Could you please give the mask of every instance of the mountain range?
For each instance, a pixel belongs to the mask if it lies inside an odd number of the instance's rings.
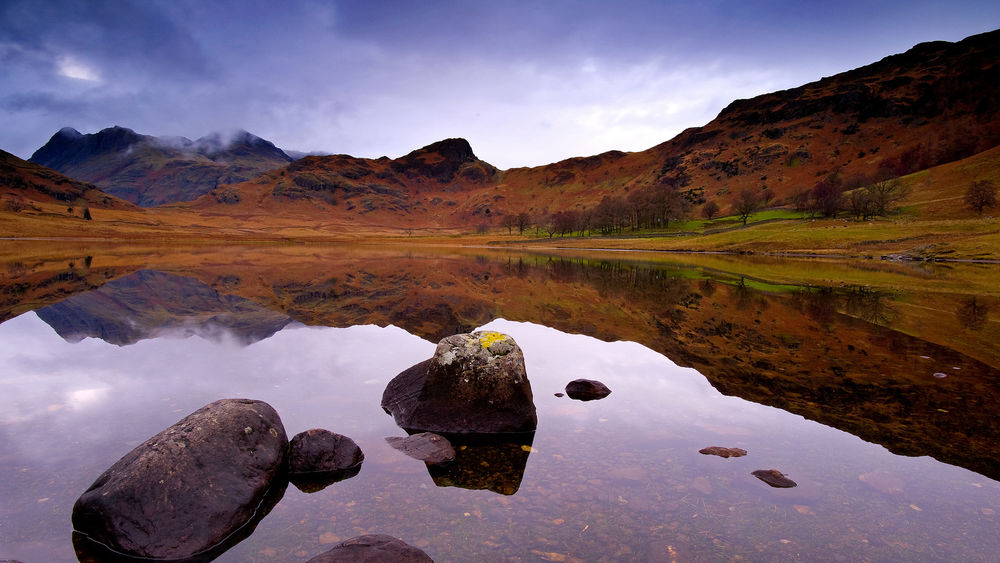
[[[689,211],[713,201],[725,216],[740,193],[748,190],[770,205],[789,205],[820,182],[835,181],[851,188],[884,177],[900,176],[976,155],[1000,145],[1000,29],[956,42],[928,42],[875,63],[791,89],[733,102],[707,125],[688,129],[667,142],[639,152],[612,151],[535,167],[500,170],[477,157],[467,140],[455,137],[434,143],[397,158],[360,158],[342,154],[293,158],[267,141],[242,131],[230,137],[215,135],[195,140],[151,137],[118,126],[89,135],[67,128],[59,131],[29,159],[141,206],[158,206],[215,217],[240,217],[243,223],[265,224],[277,217],[344,228],[387,226],[396,229],[498,227],[519,213],[543,218],[561,211],[588,212],[608,196],[621,198],[667,190],[683,195]],[[958,199],[952,186],[926,186],[927,200]]]
[[[194,199],[218,185],[248,180],[270,169],[287,165],[293,159],[270,142],[242,130],[229,135],[215,133],[193,141],[183,137],[157,137],[139,134],[128,128],[114,126],[92,134],[83,134],[68,126],[54,134],[49,141],[32,155],[28,161],[51,168],[73,178],[94,184],[106,192],[144,207]]]

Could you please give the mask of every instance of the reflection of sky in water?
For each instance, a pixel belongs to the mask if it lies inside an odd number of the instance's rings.
[[[524,350],[539,416],[539,427],[518,493],[508,497],[488,492],[435,487],[423,465],[390,448],[383,437],[404,434],[378,406],[385,384],[397,373],[432,354],[435,345],[393,327],[289,328],[250,346],[192,338],[158,338],[119,348],[91,338],[67,344],[32,312],[0,325],[0,469],[7,477],[0,486],[0,556],[30,561],[71,560],[69,512],[75,499],[104,469],[140,442],[208,402],[227,396],[265,399],[279,411],[289,435],[320,426],[353,437],[367,457],[360,475],[309,496],[291,487],[253,536],[221,557],[220,561],[300,561],[324,551],[332,542],[361,533],[388,533],[420,546],[438,560],[552,559],[560,556],[611,560],[702,559],[832,559],[836,553],[851,559],[990,559],[999,547],[995,529],[1000,493],[996,481],[925,458],[897,458],[881,447],[777,409],[719,394],[701,375],[633,342],[608,343],[535,325],[497,320],[484,327],[511,334]],[[581,377],[601,380],[613,390],[609,398],[585,403],[553,396],[569,381]],[[796,489],[773,490],[749,475],[754,469],[780,469],[800,484]],[[728,460],[696,453],[710,444],[748,449],[748,457]]]

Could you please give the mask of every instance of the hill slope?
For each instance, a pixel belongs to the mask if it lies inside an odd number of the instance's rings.
[[[50,169],[21,159],[0,149],[0,197],[3,201],[3,211],[20,212],[42,203],[58,203],[70,206],[82,206],[106,209],[117,209],[124,210],[135,209],[134,205],[104,192],[92,184],[72,179]]]
[[[165,203],[194,199],[220,184],[244,181],[253,178],[265,171],[288,164],[292,159],[271,143],[242,130],[230,137],[214,134],[192,141],[183,137],[162,138],[138,134],[130,129],[115,126],[86,136],[71,128],[63,128],[31,156],[29,161],[49,167],[74,178],[93,183],[109,193],[143,206],[153,206]]]
[[[612,151],[537,167],[500,170],[477,158],[465,139],[446,139],[397,158],[364,159],[345,155],[309,156],[293,162],[271,144],[244,133],[243,141],[228,146],[219,139],[156,139],[115,127],[90,136],[64,128],[32,158],[111,187],[144,205],[200,197],[171,207],[170,214],[196,211],[211,221],[236,221],[252,229],[267,229],[279,222],[350,232],[380,228],[467,230],[497,228],[524,213],[541,223],[560,211],[578,211],[591,216],[605,197],[632,206],[631,214],[653,199],[681,198],[685,212],[712,201],[727,215],[737,194],[748,189],[772,205],[791,204],[819,182],[834,180],[845,186],[858,186],[880,177],[901,176],[980,154],[1000,144],[1000,30],[957,41],[925,43],[872,64],[788,90],[733,102],[707,125],[686,130],[671,140],[641,152]],[[960,174],[936,175],[910,196],[918,211],[937,210],[926,202],[958,200]]]

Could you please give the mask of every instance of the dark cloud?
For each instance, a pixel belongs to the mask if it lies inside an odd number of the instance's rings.
[[[536,164],[613,149],[640,150],[668,139],[684,128],[704,124],[733,99],[790,87],[871,62],[929,39],[955,40],[983,30],[1000,15],[1000,6],[978,1],[952,5],[921,0],[881,2],[704,1],[646,0],[615,2],[570,0],[482,2],[434,1],[297,0],[283,3],[258,0],[206,2],[198,0],[0,0],[0,148],[28,156],[63,125],[88,133],[117,123],[147,134],[198,137],[216,130],[246,129],[284,148],[348,153],[363,156],[397,156],[442,137],[468,137],[478,155],[501,167]]]
[[[90,0],[83,2],[68,0],[47,0],[43,2],[28,0],[5,0],[0,6],[0,27],[7,36],[7,43],[14,47],[7,52],[14,54],[12,63],[33,64],[42,56],[49,58],[52,65],[57,58],[70,56],[98,65],[109,75],[127,76],[131,74],[146,76],[154,73],[174,79],[186,79],[209,76],[213,70],[210,61],[187,31],[177,25],[167,12],[151,2],[120,0]]]

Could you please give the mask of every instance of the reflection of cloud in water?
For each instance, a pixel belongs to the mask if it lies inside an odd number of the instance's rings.
[[[94,388],[80,389],[69,392],[66,403],[73,409],[80,409],[92,406],[106,398],[108,389],[105,386],[100,388]]]
[[[746,426],[785,417],[802,418],[777,409],[722,395],[696,370],[679,366],[661,354],[634,342],[603,342],[588,336],[563,333],[541,325],[497,319],[478,330],[494,330],[511,335],[523,349],[537,404],[550,398],[572,379],[583,378],[600,380],[611,388],[612,394],[606,398],[584,404],[563,399],[551,409],[546,409],[547,414],[583,420],[601,416],[619,425],[640,428],[657,425],[662,427],[668,422],[687,427],[695,426],[711,434],[732,435],[747,434]]]
[[[119,455],[151,435],[207,403],[223,397],[248,397],[268,401],[277,409],[290,433],[330,423],[330,411],[342,419],[360,409],[339,404],[364,397],[354,389],[363,387],[371,396],[373,415],[352,417],[357,419],[377,417],[380,388],[399,371],[433,354],[434,345],[395,327],[308,328],[301,325],[290,326],[266,340],[245,346],[232,337],[219,340],[155,338],[122,348],[91,337],[74,344],[65,341],[34,313],[27,313],[0,325],[0,365],[5,365],[0,383],[0,422],[16,434],[3,449],[23,448],[23,455],[55,464],[70,454],[50,436],[61,434],[75,436],[79,447],[109,447]],[[122,432],[122,424],[136,430]],[[374,379],[380,384],[363,384]]]

